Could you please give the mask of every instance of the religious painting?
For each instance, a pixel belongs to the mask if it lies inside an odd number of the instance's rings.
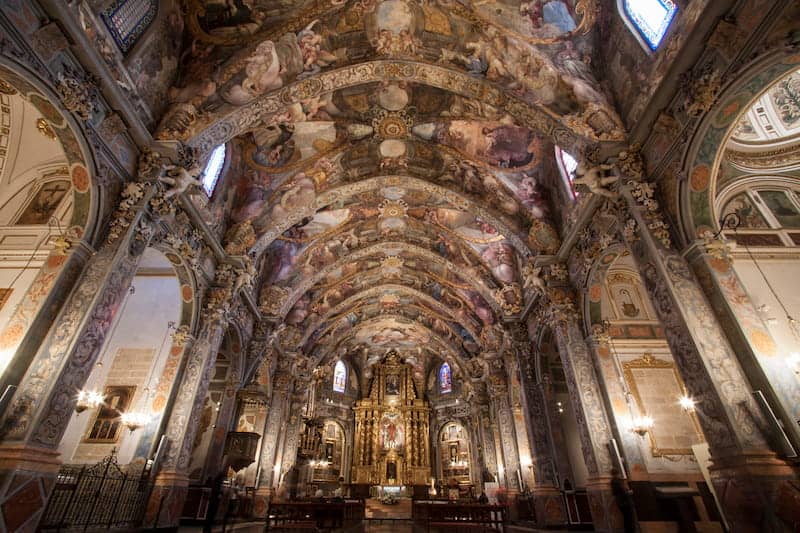
[[[43,225],[48,223],[66,194],[70,189],[71,185],[68,180],[56,180],[45,183],[35,194],[23,211],[15,223],[15,225]]]
[[[400,395],[400,389],[399,376],[396,374],[390,374],[386,376],[385,387],[385,395],[390,396]]]
[[[692,446],[704,440],[694,413],[685,412],[679,403],[679,399],[686,395],[685,387],[672,361],[654,357],[651,353],[646,353],[640,358],[622,363],[625,380],[633,395],[641,415],[651,417],[654,423],[647,433],[651,444],[651,452],[654,457],[669,455],[692,455]]]
[[[120,416],[123,413],[130,407],[136,387],[134,386],[106,386],[104,393],[104,402],[98,410],[95,420],[87,437],[85,442],[106,443],[110,443],[117,442],[122,427]]]
[[[380,440],[381,448],[385,450],[397,450],[403,447],[405,434],[402,417],[397,413],[385,413],[381,420],[380,427]]]

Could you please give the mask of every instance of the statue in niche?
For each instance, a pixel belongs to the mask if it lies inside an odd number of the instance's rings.
[[[386,462],[386,476],[387,480],[397,480],[397,466],[395,462]]]

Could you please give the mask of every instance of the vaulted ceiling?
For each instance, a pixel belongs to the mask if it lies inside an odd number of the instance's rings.
[[[619,117],[595,77],[588,59],[592,54],[599,8],[596,0],[560,0],[547,2],[442,0],[236,0],[228,2],[191,0],[186,15],[192,42],[170,95],[172,103],[156,134],[163,139],[180,139],[204,154],[225,141],[231,146],[226,204],[231,209],[229,238],[257,257],[263,283],[260,297],[261,311],[281,325],[280,344],[284,353],[304,354],[314,366],[346,357],[363,370],[393,348],[415,363],[420,379],[436,361],[448,360],[459,373],[471,360],[496,356],[508,341],[502,325],[520,314],[532,297],[523,288],[522,271],[535,256],[555,254],[560,245],[551,196],[554,145],[576,153],[598,144],[623,141],[625,136]]]

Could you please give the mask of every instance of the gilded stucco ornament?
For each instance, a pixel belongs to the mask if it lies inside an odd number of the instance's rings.
[[[542,276],[542,267],[537,267],[532,259],[528,259],[525,265],[522,269],[522,276],[525,290],[529,290],[536,294],[543,292],[545,288],[545,282]]]
[[[736,244],[735,241],[728,241],[723,239],[718,236],[714,236],[710,231],[704,232],[702,245],[703,251],[715,259],[724,261],[729,263],[733,261],[732,254]]]
[[[171,333],[172,345],[180,347],[184,347],[195,338],[191,335],[189,325],[185,324],[180,326]]]
[[[619,180],[618,175],[608,173],[615,167],[609,164],[604,164],[588,166],[586,160],[581,160],[578,165],[575,174],[576,177],[572,180],[573,185],[581,185],[587,188],[593,194],[613,199],[618,198],[618,193],[608,188]]]
[[[521,287],[516,283],[506,284],[492,292],[495,298],[500,304],[505,314],[512,315],[519,313],[521,311],[523,301]]]
[[[647,222],[647,227],[666,249],[671,247],[671,238],[669,232],[669,226],[664,220],[658,203],[655,199],[655,185],[647,182],[631,181],[627,182],[633,198],[637,204],[645,208],[644,213],[644,217]]]
[[[554,263],[548,266],[546,277],[548,282],[559,281],[566,281],[568,278],[568,270],[567,266],[563,263]]]
[[[642,180],[645,174],[645,167],[641,152],[641,147],[638,143],[634,143],[626,149],[619,152],[616,164],[620,171],[620,175],[624,178],[636,180]]]
[[[145,196],[145,184],[137,182],[129,182],[122,191],[121,195],[121,199],[111,221],[107,241],[109,244],[114,242],[127,231],[136,214],[136,207],[139,202]]]
[[[252,225],[252,220],[249,219],[232,227],[226,232],[224,248],[227,254],[239,256],[245,255],[256,242],[256,236],[255,231]]]
[[[164,194],[165,199],[169,199],[186,192],[191,188],[195,187],[200,188],[202,184],[201,168],[198,166],[187,168],[177,165],[168,165],[164,167],[164,172],[158,176],[157,180],[168,187]]]
[[[70,71],[63,71],[58,74],[57,79],[56,88],[60,95],[62,103],[67,110],[73,113],[83,120],[89,120],[92,114],[97,108],[97,98],[95,81],[91,75],[80,75]]]
[[[281,313],[281,309],[289,298],[290,292],[288,288],[275,285],[267,285],[262,289],[259,300],[259,307],[261,312],[269,316],[277,316]]]
[[[244,267],[235,269],[235,279],[233,289],[233,294],[237,294],[242,290],[251,290],[257,277],[257,272],[254,266],[252,258],[248,256],[244,256],[243,259]]]
[[[707,64],[698,72],[689,71],[682,78],[682,89],[685,94],[682,108],[690,117],[699,117],[711,109],[718,97],[722,83],[722,75],[720,71],[715,68],[711,64]]]
[[[142,148],[137,163],[137,176],[140,181],[143,181],[155,178],[156,175],[160,174],[163,168],[165,159],[161,153],[146,147]]]

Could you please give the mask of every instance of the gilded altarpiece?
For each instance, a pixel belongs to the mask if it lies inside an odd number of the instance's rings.
[[[395,352],[390,352],[382,363],[375,365],[369,397],[358,401],[354,407],[356,423],[352,483],[386,486],[398,485],[427,485],[431,476],[429,440],[429,422],[430,408],[426,401],[417,397],[410,364],[403,363]]]

